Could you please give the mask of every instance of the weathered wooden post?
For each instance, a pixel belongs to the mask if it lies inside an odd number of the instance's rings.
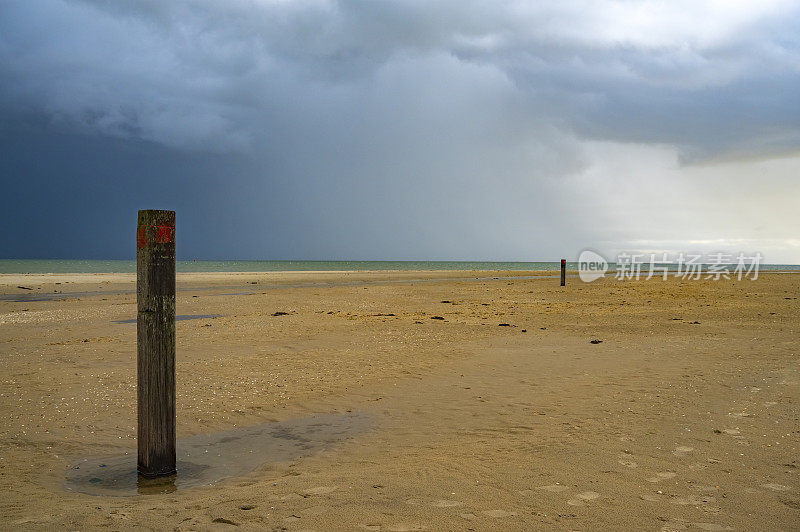
[[[137,235],[137,341],[138,471],[141,476],[154,477],[176,473],[175,383],[175,211],[140,210],[138,214]]]
[[[560,286],[565,286],[566,276],[566,259],[561,259],[561,269]]]

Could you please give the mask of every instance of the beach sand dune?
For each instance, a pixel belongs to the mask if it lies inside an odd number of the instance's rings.
[[[765,273],[756,281],[617,281],[609,278],[586,284],[571,278],[563,289],[550,272],[284,272],[179,275],[177,313],[188,318],[177,323],[177,385],[179,461],[185,461],[176,484],[137,485],[135,480],[136,358],[134,277],[126,274],[0,276],[0,489],[0,529],[147,528],[189,530],[226,529],[362,529],[366,530],[545,529],[731,530],[800,528],[800,364],[798,357],[800,275]]]

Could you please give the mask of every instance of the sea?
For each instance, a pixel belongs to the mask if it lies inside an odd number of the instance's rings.
[[[381,270],[396,271],[419,270],[439,271],[446,270],[464,270],[487,271],[493,270],[542,271],[559,271],[560,261],[532,262],[517,261],[507,262],[483,261],[344,261],[320,260],[304,261],[280,260],[177,260],[176,267],[177,272],[256,272],[279,271],[360,271]],[[52,260],[24,259],[0,259],[0,273],[11,274],[44,273],[136,273],[136,260]],[[800,265],[762,264],[758,267],[763,271],[776,270],[800,271]],[[567,269],[577,270],[578,262],[567,262]],[[614,270],[616,264],[610,263],[610,269]]]

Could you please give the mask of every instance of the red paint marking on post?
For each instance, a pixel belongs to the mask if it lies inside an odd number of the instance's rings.
[[[147,245],[148,241],[145,229],[146,228],[142,227],[137,230],[137,248],[143,248]]]
[[[175,228],[174,226],[164,225],[159,225],[157,226],[152,226],[157,229],[156,238],[156,242],[161,243],[169,243],[174,242]]]

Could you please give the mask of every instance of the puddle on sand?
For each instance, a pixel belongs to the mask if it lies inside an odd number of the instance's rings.
[[[202,434],[182,439],[177,442],[177,475],[152,479],[140,478],[136,470],[136,450],[131,450],[128,455],[90,458],[74,460],[67,472],[65,488],[70,491],[103,496],[127,496],[169,493],[177,490],[212,484],[226,478],[242,476],[262,466],[294,460],[320,451],[366,430],[371,423],[365,414],[319,414],[306,418],[256,425],[213,434]]]
[[[183,321],[197,319],[215,318],[223,316],[218,314],[204,314],[200,315],[176,315],[175,321]],[[112,323],[125,324],[129,324],[137,323],[137,319],[133,319],[117,320],[113,320]]]

